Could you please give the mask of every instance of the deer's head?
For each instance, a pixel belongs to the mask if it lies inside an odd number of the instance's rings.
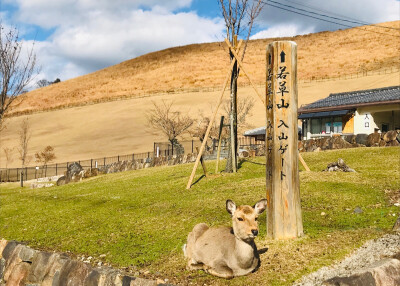
[[[267,205],[267,199],[263,199],[258,202],[252,207],[248,205],[242,205],[236,208],[236,204],[231,200],[226,200],[226,207],[227,211],[231,214],[232,218],[233,227],[234,235],[239,239],[245,241],[252,241],[258,234],[258,216],[266,209]]]

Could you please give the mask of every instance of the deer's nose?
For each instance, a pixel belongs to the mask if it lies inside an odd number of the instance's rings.
[[[258,234],[258,230],[256,229],[255,229],[251,230],[251,231],[254,236],[257,236]]]

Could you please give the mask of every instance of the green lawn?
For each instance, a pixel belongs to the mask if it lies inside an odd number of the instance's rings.
[[[270,285],[288,285],[301,276],[343,257],[366,240],[380,236],[391,229],[398,215],[400,208],[389,205],[384,190],[400,190],[400,148],[362,148],[302,154],[312,172],[300,171],[301,193],[305,237],[292,241],[266,241],[265,213],[260,217],[260,237],[256,239],[259,248],[268,247],[268,251],[261,255],[262,266],[256,273],[229,281],[210,276],[201,271],[191,272],[186,270],[181,248],[194,225],[202,221],[212,225],[230,224],[230,217],[225,209],[225,200],[229,198],[240,204],[252,204],[265,196],[265,158],[257,158],[243,162],[237,174],[212,175],[208,178],[202,178],[189,191],[185,189],[193,164],[170,167],[159,167],[101,176],[60,187],[41,189],[20,188],[15,184],[0,184],[0,237],[23,241],[36,248],[69,252],[73,255],[85,255],[133,272],[143,277],[157,277],[168,278],[171,283],[226,284],[245,284],[264,283]],[[335,161],[340,157],[358,173],[336,173],[320,172],[329,163]],[[363,211],[360,215],[352,213],[355,207],[361,207]],[[213,171],[216,162],[207,162],[208,169]],[[202,174],[199,168],[196,179]],[[106,258],[98,258],[102,254],[106,254]],[[327,214],[321,217],[321,211]]]

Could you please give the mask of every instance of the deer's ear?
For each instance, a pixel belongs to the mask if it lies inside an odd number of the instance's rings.
[[[253,207],[258,215],[260,214],[266,209],[268,201],[266,200],[268,199],[263,199],[261,200],[254,205],[254,207]]]
[[[236,207],[235,203],[231,200],[227,200],[226,203],[226,209],[228,212],[229,213],[233,216],[234,212],[236,211]]]

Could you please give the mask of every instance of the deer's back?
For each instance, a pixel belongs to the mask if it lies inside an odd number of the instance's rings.
[[[232,228],[226,227],[219,227],[217,228],[210,228],[205,231],[200,237],[198,237],[195,243],[195,252],[196,260],[200,260],[201,262],[207,264],[206,262],[221,259],[225,259],[230,256],[231,256],[235,247],[235,236],[233,235]]]

